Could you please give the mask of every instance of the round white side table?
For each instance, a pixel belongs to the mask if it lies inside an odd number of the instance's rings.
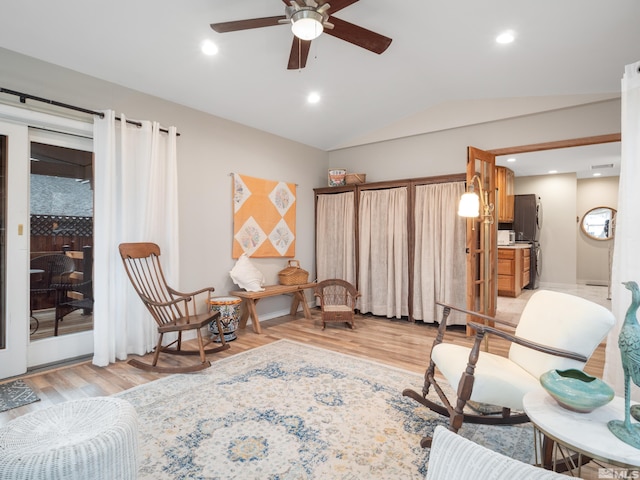
[[[539,465],[543,465],[541,447],[542,443],[541,434],[556,444],[562,450],[567,450],[578,455],[578,462],[572,465],[577,469],[579,477],[581,462],[583,456],[622,468],[640,471],[640,450],[621,441],[610,432],[607,426],[608,421],[614,419],[624,420],[624,398],[616,397],[607,405],[600,407],[589,413],[580,413],[571,411],[562,407],[544,390],[538,390],[525,395],[523,402],[524,410],[530,419],[534,427],[536,458]],[[563,454],[564,459],[568,458]]]

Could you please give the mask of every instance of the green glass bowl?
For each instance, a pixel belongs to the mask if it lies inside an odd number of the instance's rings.
[[[561,406],[569,410],[582,413],[588,413],[599,407],[607,404],[614,398],[615,392],[611,387],[601,380],[576,369],[570,369],[566,370],[551,370],[543,374],[540,378],[540,382],[543,387],[557,402]]]

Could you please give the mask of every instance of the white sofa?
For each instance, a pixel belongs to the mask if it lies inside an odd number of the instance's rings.
[[[520,462],[490,450],[448,430],[444,427],[438,426],[434,432],[427,471],[426,480],[550,480],[567,479],[567,476]]]

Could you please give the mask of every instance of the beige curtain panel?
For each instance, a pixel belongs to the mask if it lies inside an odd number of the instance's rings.
[[[362,313],[370,313],[381,316],[400,318],[408,315],[408,243],[407,220],[407,187],[389,189],[362,191],[360,196],[359,215],[359,254],[360,258],[359,271],[359,290],[361,294],[359,308]]]
[[[465,282],[466,278],[466,261],[465,257],[466,227],[464,219],[457,215],[457,207],[459,199],[465,190],[464,182],[416,186],[415,196],[415,247],[413,289],[413,316],[415,320],[421,320],[429,324],[439,321],[440,316],[436,309],[435,302],[439,301],[464,308],[466,296]],[[453,311],[448,320],[448,324],[466,325],[465,315]]]
[[[317,202],[316,248],[317,280],[320,281],[331,278],[337,278],[345,280],[356,285],[355,258],[355,196],[353,192],[337,194],[318,195]]]

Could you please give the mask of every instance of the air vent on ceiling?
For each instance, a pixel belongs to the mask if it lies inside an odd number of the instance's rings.
[[[595,165],[590,166],[592,170],[599,169],[613,168],[614,165],[611,163],[607,164]]]

